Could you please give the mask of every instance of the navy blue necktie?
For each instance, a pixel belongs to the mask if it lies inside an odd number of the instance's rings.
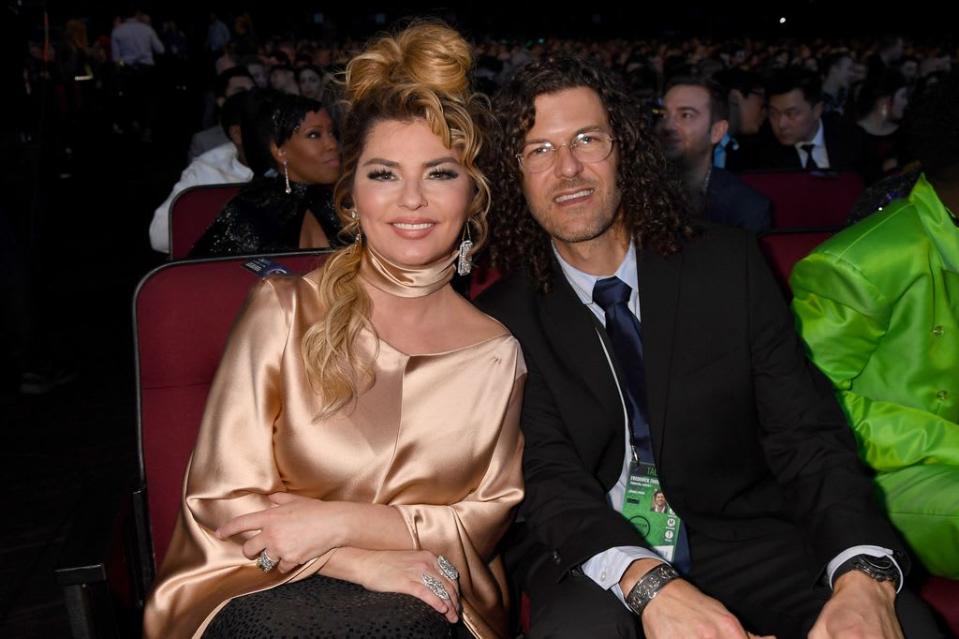
[[[605,311],[606,331],[613,348],[616,359],[625,378],[624,395],[631,426],[631,440],[640,460],[649,463],[655,463],[652,451],[645,398],[645,376],[640,322],[628,307],[631,291],[631,287],[615,276],[596,281],[593,292],[593,300]]]
[[[631,428],[631,444],[640,461],[655,465],[651,442],[646,401],[646,386],[640,323],[629,307],[629,301],[632,290],[630,286],[615,276],[596,281],[593,291],[593,300],[605,311],[606,331],[625,382],[622,388]],[[672,564],[685,575],[689,572],[690,558],[684,523],[678,537]]]

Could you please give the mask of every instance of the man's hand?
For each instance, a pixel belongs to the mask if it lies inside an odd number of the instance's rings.
[[[685,580],[675,579],[664,586],[643,611],[641,619],[646,639],[666,639],[677,637],[696,639],[739,639],[756,638],[753,634],[746,632],[737,618],[717,600],[707,596]],[[643,575],[659,563],[651,558],[634,561],[624,574],[620,582],[623,591],[626,595]],[[775,639],[769,636],[761,639]]]
[[[895,588],[892,582],[879,582],[859,570],[853,570],[844,574],[835,581],[832,596],[823,608],[810,634],[808,639],[902,639],[903,635],[895,613]]]

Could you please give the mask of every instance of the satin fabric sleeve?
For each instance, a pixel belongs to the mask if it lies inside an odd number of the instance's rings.
[[[254,288],[232,331],[209,394],[197,443],[188,467],[181,510],[171,544],[145,612],[144,633],[147,637],[188,637],[202,631],[206,618],[232,596],[266,588],[291,578],[276,571],[264,573],[242,554],[243,535],[220,541],[213,532],[234,517],[271,507],[267,495],[284,489],[273,459],[273,424],[282,409],[280,364],[285,349],[289,347],[290,311],[283,308],[271,280],[264,280]]]
[[[478,588],[480,581],[471,579],[471,575],[484,575],[500,569],[489,565],[495,554],[498,542],[510,524],[512,511],[523,498],[522,454],[523,442],[519,424],[526,370],[517,346],[516,369],[512,387],[489,418],[498,432],[480,481],[462,500],[448,505],[408,504],[395,505],[403,517],[412,537],[415,548],[428,550],[438,555],[443,554],[459,569],[461,589],[478,604],[498,599],[504,594]],[[483,583],[494,584],[493,580],[483,580]]]
[[[889,299],[853,265],[837,257],[822,253],[814,253],[797,264],[791,278],[791,287],[794,294],[793,307],[801,333],[813,361],[834,384],[841,404],[856,435],[863,459],[877,471],[888,471],[918,464],[936,464],[959,465],[959,425],[932,413],[914,407],[867,397],[852,390],[854,381],[864,368],[888,330],[894,301]]]

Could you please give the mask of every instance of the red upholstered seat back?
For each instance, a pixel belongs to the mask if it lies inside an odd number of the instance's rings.
[[[147,487],[149,520],[156,566],[165,554],[179,509],[185,468],[195,442],[209,387],[219,362],[231,325],[258,276],[243,266],[253,258],[174,262],[163,266],[144,277],[136,293],[134,315],[136,331],[139,411],[140,477]],[[326,257],[322,252],[268,257],[294,273],[305,273],[320,265]]]
[[[775,275],[784,289],[788,291],[788,281],[794,266],[798,261],[806,256],[816,247],[830,237],[831,232],[776,232],[764,235],[760,239],[760,245]]]
[[[959,637],[959,581],[936,577],[931,577],[921,586],[920,593],[922,597],[943,619],[953,636]]]
[[[186,257],[188,253],[228,202],[236,195],[244,184],[240,183],[195,186],[184,190],[175,197],[170,207],[170,258],[181,259]]]
[[[773,204],[773,229],[798,228],[835,228],[843,225],[848,217],[854,204],[864,188],[862,180],[857,173],[850,172],[832,173],[796,172],[751,172],[740,174],[740,178],[747,184],[770,199]]]

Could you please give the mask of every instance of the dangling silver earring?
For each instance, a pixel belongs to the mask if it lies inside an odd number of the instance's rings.
[[[283,163],[283,168],[285,184],[285,193],[289,195],[292,191],[288,171],[288,165],[285,159]]]
[[[356,233],[354,237],[354,245],[360,245],[362,241],[362,228],[359,222],[359,218],[357,210],[354,207],[350,212],[351,220],[355,223],[356,227]]]
[[[457,273],[462,276],[467,275],[471,272],[472,265],[470,253],[473,246],[471,237],[470,224],[468,219],[464,227],[463,236],[458,250]]]

